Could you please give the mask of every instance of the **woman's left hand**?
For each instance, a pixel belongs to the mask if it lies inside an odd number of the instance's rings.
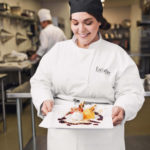
[[[112,117],[113,125],[115,126],[121,123],[124,118],[125,114],[125,112],[123,108],[118,106],[114,106],[112,109]]]

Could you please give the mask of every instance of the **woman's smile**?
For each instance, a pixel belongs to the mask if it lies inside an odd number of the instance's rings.
[[[78,35],[82,38],[84,38],[89,37],[87,36],[91,33],[83,33],[85,34],[81,33],[78,33]]]
[[[77,40],[77,44],[79,47],[86,48],[93,42],[98,40],[99,38],[98,34],[99,30],[99,26],[102,24],[96,20],[93,16],[85,12],[76,12],[78,13],[73,13],[71,17],[71,28]]]

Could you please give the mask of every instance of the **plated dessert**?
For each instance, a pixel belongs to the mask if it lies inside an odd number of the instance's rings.
[[[81,103],[77,106],[70,108],[70,111],[66,113],[63,117],[59,118],[58,117],[58,122],[61,124],[66,124],[67,126],[78,125],[91,125],[98,126],[103,120],[102,109],[96,109],[97,105],[96,104],[94,105],[85,105],[83,101],[82,103]]]

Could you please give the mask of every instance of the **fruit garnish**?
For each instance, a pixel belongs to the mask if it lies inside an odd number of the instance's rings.
[[[94,111],[96,106],[96,104],[89,109],[92,111]]]
[[[83,102],[79,104],[79,111],[83,112],[84,102],[83,100]]]
[[[88,105],[84,108],[84,102],[81,103],[77,106],[71,108],[69,112],[63,117],[62,118],[58,118],[59,123],[64,124],[68,125],[66,126],[79,125],[88,125],[99,126],[99,125],[103,119],[103,117],[100,113],[102,112],[102,109],[100,110],[95,109],[97,105],[96,104],[92,106]]]
[[[86,120],[90,119],[94,119],[95,117],[95,113],[94,112],[96,105],[95,105],[90,108],[85,109],[83,112],[83,118]]]
[[[72,107],[70,111],[71,112],[69,112],[65,115],[73,114],[75,112],[79,112],[83,114],[83,120],[85,120],[94,119],[95,117],[95,112],[94,112],[96,105],[93,106],[89,108],[85,109],[84,108],[84,101],[81,103],[80,103],[78,107]]]
[[[95,113],[91,110],[88,108],[89,109],[85,109],[83,112],[83,119],[87,120],[90,119],[94,119],[95,117]]]

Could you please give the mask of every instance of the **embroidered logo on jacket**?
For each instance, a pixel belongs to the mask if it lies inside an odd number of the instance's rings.
[[[99,72],[107,74],[105,75],[110,75],[110,71],[108,69],[100,68],[98,65],[96,68],[96,72]]]

